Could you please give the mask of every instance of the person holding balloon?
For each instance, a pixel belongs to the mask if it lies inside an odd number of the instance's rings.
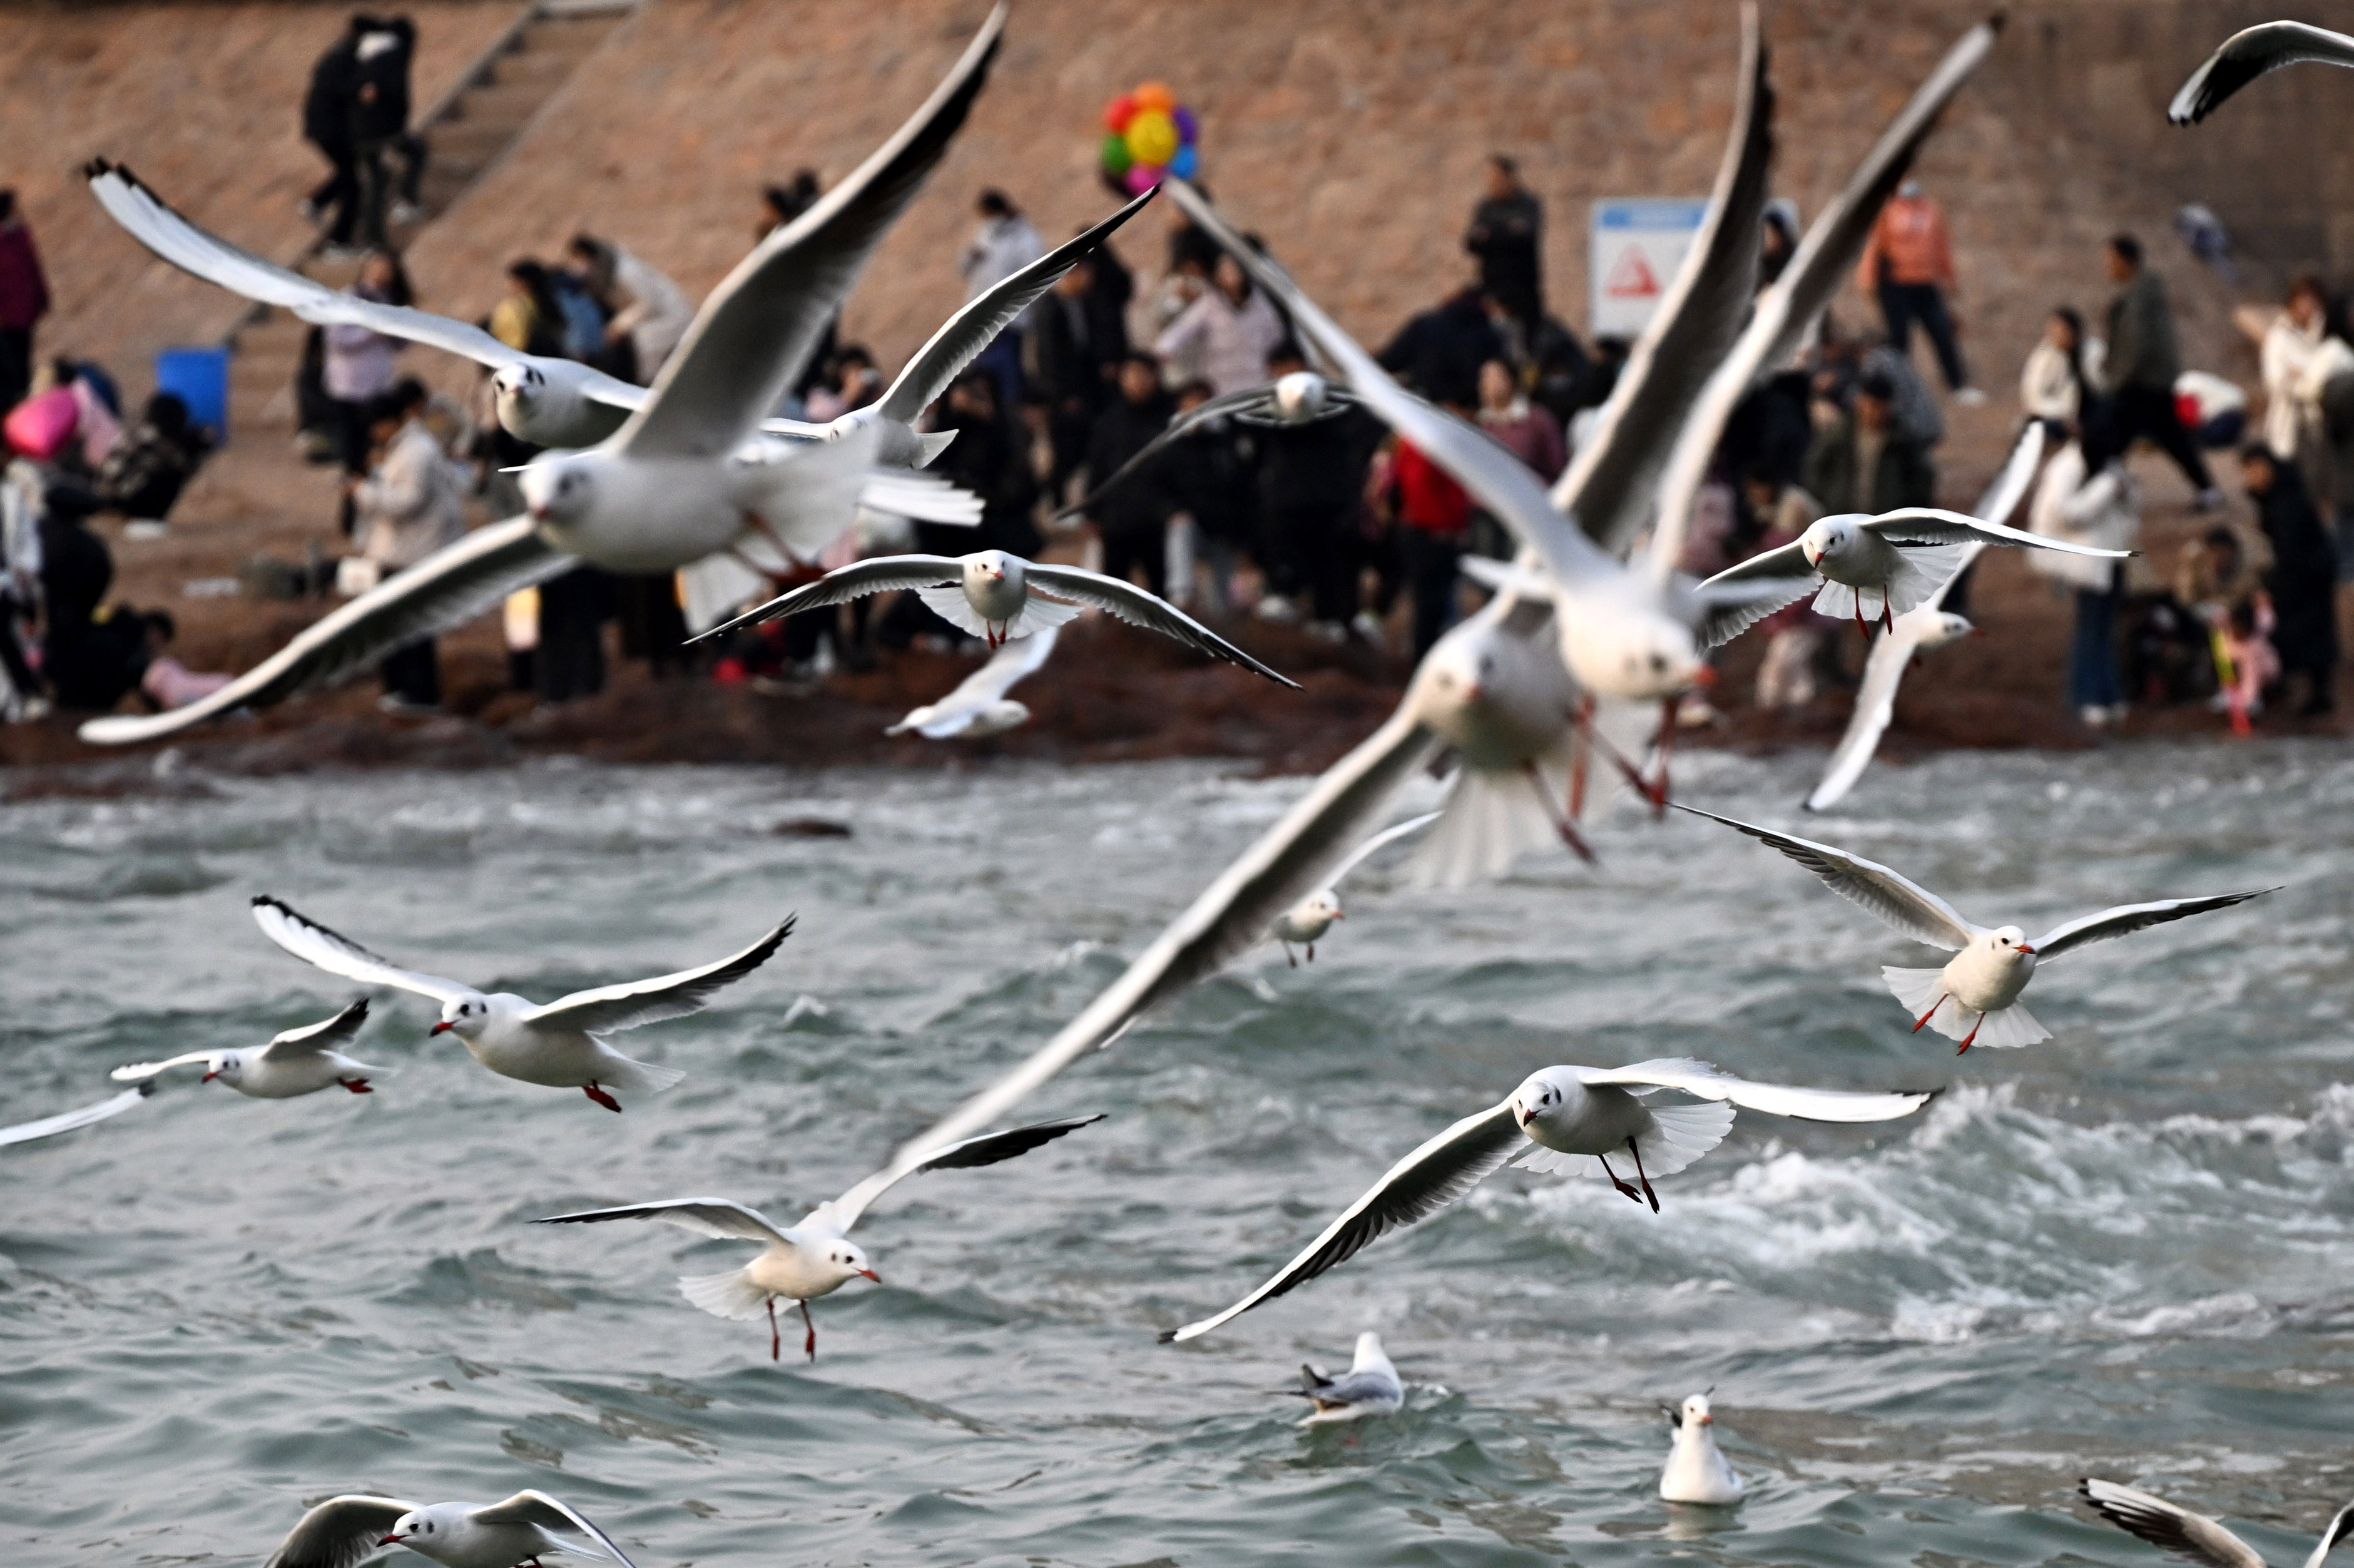
[[[958,267],[967,284],[969,301],[983,294],[1008,277],[1043,257],[1046,251],[1038,231],[1004,192],[994,187],[982,190],[975,203],[981,224],[959,258]],[[973,368],[988,372],[998,384],[1001,409],[1020,408],[1023,395],[1023,341],[1032,313],[1026,312],[1008,325],[973,362]]]

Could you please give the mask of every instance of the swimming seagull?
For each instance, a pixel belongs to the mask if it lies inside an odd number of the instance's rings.
[[[1885,866],[1839,849],[1689,807],[1679,808],[1762,841],[1816,874],[1830,889],[1916,941],[1957,952],[1941,970],[1882,967],[1889,989],[1915,1018],[1913,1032],[1932,1024],[1966,1052],[1975,1044],[1993,1047],[2025,1046],[2052,1036],[2017,1001],[2040,964],[2083,946],[2115,938],[2153,926],[2233,906],[2277,888],[2127,905],[2064,922],[2031,942],[2016,924],[1988,928],[1968,922],[1946,901]]]
[[[1975,632],[1968,619],[1943,609],[1946,596],[1985,547],[1974,542],[1962,546],[1956,568],[1924,601],[1897,618],[1892,629],[1873,641],[1846,730],[1831,756],[1824,776],[1804,802],[1808,810],[1826,810],[1844,797],[1867,768],[1893,716],[1894,697],[1903,675],[1914,659]],[[1982,519],[2003,522],[2023,496],[2041,460],[2044,440],[2041,421],[2030,421],[2005,466],[1972,513]]]
[[[1713,1419],[1707,1393],[1688,1396],[1680,1407],[1661,1405],[1672,1426],[1671,1450],[1660,1480],[1659,1494],[1664,1501],[1727,1507],[1741,1502],[1744,1485],[1717,1446],[1712,1430]]]
[[[1416,832],[1442,816],[1442,811],[1432,811],[1404,821],[1371,837],[1331,874],[1323,887],[1278,917],[1271,931],[1293,968],[1299,960],[1290,954],[1293,944],[1303,945],[1310,962],[1314,959],[1314,946],[1338,920],[1345,917],[1337,895],[1337,886],[1361,863],[1387,845]]]
[[[781,1359],[775,1303],[780,1298],[798,1304],[806,1325],[805,1354],[814,1362],[816,1336],[808,1304],[858,1277],[880,1283],[867,1254],[847,1234],[875,1200],[903,1178],[927,1171],[977,1168],[1002,1162],[1103,1118],[1099,1114],[1043,1122],[979,1136],[937,1149],[913,1163],[878,1171],[839,1197],[818,1206],[790,1228],[779,1226],[755,1209],[723,1198],[688,1198],[566,1213],[534,1221],[544,1225],[656,1218],[707,1237],[760,1242],[765,1249],[744,1266],[715,1275],[681,1277],[680,1293],[706,1313],[735,1320],[755,1320],[765,1311],[770,1326],[772,1360]]]
[[[794,927],[790,916],[743,951],[697,969],[572,993],[543,1005],[512,993],[484,994],[459,981],[402,969],[266,895],[252,899],[252,915],[265,936],[290,953],[331,973],[366,983],[386,985],[433,998],[443,1005],[429,1034],[453,1033],[478,1062],[501,1075],[547,1086],[580,1088],[590,1100],[615,1112],[623,1109],[610,1090],[652,1094],[669,1088],[686,1075],[680,1069],[639,1062],[613,1051],[599,1036],[701,1012],[715,992],[748,974],[769,958]]]
[[[893,736],[914,732],[928,739],[975,738],[1007,732],[1029,721],[1029,707],[1007,695],[1012,687],[1044,666],[1057,641],[1060,629],[1051,626],[998,648],[988,660],[938,702],[918,705],[884,733]]]
[[[2080,1481],[2080,1491],[2104,1519],[2130,1533],[2175,1554],[2220,1568],[2268,1568],[2262,1555],[2214,1519],[2190,1511],[2136,1488],[2088,1477]],[[2354,1534],[2354,1501],[2335,1513],[2303,1568],[2319,1568],[2333,1548]]]
[[[735,629],[896,589],[911,589],[942,619],[986,641],[991,648],[1066,622],[1092,607],[1298,690],[1299,685],[1214,633],[1158,596],[1121,579],[1079,567],[1034,562],[993,548],[959,556],[908,555],[872,557],[837,568],[814,583],[794,589],[706,631],[691,642]]]
[[[449,630],[580,562],[623,572],[667,574],[726,551],[743,556],[747,570],[814,556],[847,529],[886,432],[867,421],[825,440],[769,442],[746,453],[765,418],[804,367],[875,245],[925,184],[980,92],[1002,39],[1005,8],[999,5],[932,97],[885,144],[800,217],[764,238],[708,297],[639,408],[607,440],[587,450],[540,453],[516,477],[528,513],[477,530],[322,619],[267,661],[201,701],[158,715],[93,718],[77,732],[88,742],[115,744],[153,738],[239,708],[264,705],[348,674],[407,642]],[[895,483],[938,484],[911,473]]]
[[[1336,1378],[1310,1363],[1300,1366],[1301,1388],[1286,1392],[1311,1401],[1312,1410],[1297,1424],[1301,1426],[1341,1423],[1395,1414],[1403,1406],[1404,1386],[1376,1332],[1368,1330],[1358,1336],[1352,1368]]]
[[[334,1497],[308,1510],[265,1563],[264,1568],[355,1568],[384,1545],[399,1544],[449,1568],[514,1568],[552,1552],[585,1553],[635,1568],[621,1549],[590,1520],[557,1498],[536,1489],[525,1489],[496,1504],[448,1502],[428,1505],[373,1495],[351,1494]]]
[[[1314,371],[1303,370],[1286,374],[1271,382],[1212,397],[1173,418],[1166,429],[1081,498],[1055,513],[1057,521],[1078,516],[1172,443],[1209,422],[1227,418],[1250,425],[1270,428],[1299,428],[1344,414],[1358,404],[1352,394]]]
[[[94,1104],[41,1118],[0,1128],[0,1147],[39,1139],[88,1127],[132,1108],[153,1092],[153,1084],[141,1084]]]
[[[1935,1097],[1929,1092],[1885,1093],[1794,1088],[1741,1080],[1703,1061],[1663,1058],[1613,1070],[1560,1065],[1531,1075],[1500,1104],[1455,1123],[1408,1153],[1276,1275],[1234,1305],[1210,1318],[1161,1333],[1161,1342],[1190,1340],[1331,1269],[1389,1230],[1416,1222],[1458,1201],[1508,1161],[1540,1172],[1602,1173],[1621,1194],[1659,1210],[1649,1177],[1679,1172],[1718,1145],[1733,1127],[1736,1107],[1794,1118],[1841,1123],[1881,1122],[1913,1114]],[[1676,1090],[1699,1103],[1653,1106],[1647,1097],[1660,1090]],[[1637,1181],[1627,1181],[1608,1161],[1628,1159]]]
[[[2354,68],[2354,38],[2293,21],[2276,21],[2249,27],[2231,37],[2191,74],[2175,96],[2168,111],[2168,121],[2179,126],[2200,122],[2244,86],[2268,72],[2296,63],[2318,63]]]
[[[109,1074],[115,1082],[144,1083],[176,1066],[203,1064],[203,1082],[220,1081],[248,1097],[280,1099],[296,1097],[338,1086],[354,1094],[371,1094],[370,1076],[389,1075],[391,1069],[374,1066],[342,1054],[336,1047],[351,1043],[366,1022],[369,1004],[364,997],[325,1021],[281,1032],[258,1051],[233,1050],[189,1053],[161,1061],[127,1065]]]

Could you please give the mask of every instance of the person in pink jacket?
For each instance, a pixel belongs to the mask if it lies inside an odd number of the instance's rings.
[[[32,233],[19,212],[15,190],[0,188],[0,413],[11,408],[26,396],[32,380],[34,327],[49,308],[51,300]]]

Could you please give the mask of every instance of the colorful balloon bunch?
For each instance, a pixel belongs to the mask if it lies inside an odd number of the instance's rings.
[[[1167,85],[1150,81],[1111,101],[1103,116],[1107,131],[1100,149],[1100,170],[1108,184],[1130,195],[1140,194],[1168,175],[1190,179],[1198,170],[1198,122],[1192,111],[1179,104]]]

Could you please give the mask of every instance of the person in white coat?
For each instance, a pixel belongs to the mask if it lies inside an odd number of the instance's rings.
[[[2234,319],[2258,344],[2265,405],[2262,439],[2277,457],[2296,462],[2317,494],[2329,491],[2329,450],[2322,397],[2332,378],[2354,370],[2354,350],[2329,333],[2325,286],[2317,277],[2306,273],[2291,282],[2285,309],[2272,313],[2244,308]]]
[[[420,382],[406,378],[372,407],[369,428],[382,452],[366,476],[355,483],[351,494],[360,557],[373,566],[372,577],[381,579],[424,561],[464,533],[464,480],[423,417],[429,399]],[[432,640],[423,639],[388,653],[379,667],[386,693],[381,705],[388,713],[430,712],[440,705],[438,662]]]
[[[2138,493],[2117,449],[2109,421],[2096,407],[2087,423],[2070,425],[2070,440],[2046,466],[2031,508],[2030,532],[2092,548],[2127,550],[2137,547],[2139,535]],[[2069,700],[2085,724],[2100,728],[2121,719],[2126,712],[2115,650],[2115,616],[2122,591],[2122,567],[2117,561],[2040,550],[2031,552],[2030,568],[2075,593],[2075,630],[2070,662]]]
[[[1212,284],[1165,330],[1154,346],[1154,354],[1164,361],[1183,361],[1199,366],[1202,376],[1222,397],[1262,385],[1267,380],[1267,361],[1285,335],[1280,317],[1234,258],[1221,255],[1213,271]]]
[[[2027,416],[2063,425],[2079,418],[2086,402],[2100,392],[2099,368],[2105,345],[2097,338],[2087,338],[2081,313],[2062,305],[2048,317],[2045,334],[2028,355],[2020,378],[2020,400]]]
[[[568,250],[590,291],[609,314],[604,332],[609,344],[628,338],[634,358],[635,380],[649,386],[693,323],[695,308],[670,277],[614,242],[581,233],[569,241]]]

